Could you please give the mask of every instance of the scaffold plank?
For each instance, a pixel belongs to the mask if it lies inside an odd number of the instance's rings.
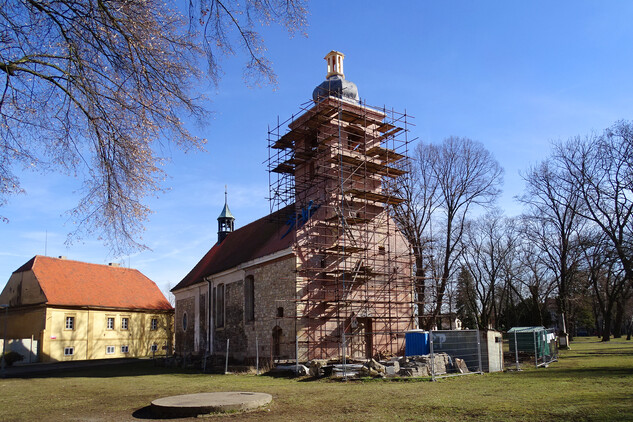
[[[367,200],[384,203],[392,205],[396,205],[404,202],[404,199],[386,195],[380,194],[374,192],[364,191],[357,189],[350,189],[345,192],[351,194],[354,198]]]
[[[381,141],[389,137],[393,136],[399,132],[403,130],[403,128],[399,127],[395,127],[395,128],[385,133],[379,137],[377,138],[380,142]]]
[[[391,149],[386,148],[379,146],[375,146],[366,151],[367,156],[376,157],[382,160],[387,163],[393,163],[405,158],[405,155],[398,153]]]
[[[294,174],[295,170],[294,166],[290,165],[285,162],[281,163],[271,171],[281,174]]]
[[[342,161],[344,163],[356,166],[360,166],[364,165],[368,172],[393,178],[406,174],[406,171],[385,165],[381,161],[362,154],[355,151],[345,150],[339,150],[334,153],[334,157],[329,160],[332,162]]]

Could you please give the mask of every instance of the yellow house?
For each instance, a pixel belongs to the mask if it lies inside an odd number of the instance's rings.
[[[25,348],[25,344],[36,345],[33,351],[39,362],[132,357],[139,357],[169,354],[172,347],[174,310],[155,283],[135,269],[123,268],[116,265],[100,265],[43,256],[35,256],[12,274],[0,297],[0,304],[9,304],[8,309],[1,311],[2,330],[6,325],[7,350],[17,350],[12,344]]]

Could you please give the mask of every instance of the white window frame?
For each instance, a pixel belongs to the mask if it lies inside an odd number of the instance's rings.
[[[155,352],[159,351],[158,350],[158,344],[155,343],[151,345],[150,351]]]
[[[115,318],[113,317],[107,317],[106,320],[106,329],[109,330],[114,330],[115,324]]]
[[[74,354],[74,347],[70,346],[64,348],[64,355],[65,357],[69,356],[73,356]]]
[[[126,354],[129,353],[129,346],[127,345],[122,345],[121,348],[121,352],[122,354]]]
[[[158,318],[151,318],[150,325],[150,330],[152,331],[156,331],[158,328]]]
[[[75,324],[75,316],[65,316],[65,330],[69,330],[70,331],[74,330]]]
[[[116,354],[116,347],[114,346],[106,346],[106,355]]]
[[[121,330],[128,330],[129,328],[129,317],[122,317],[121,320]]]

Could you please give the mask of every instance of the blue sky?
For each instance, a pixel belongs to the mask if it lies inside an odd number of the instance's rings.
[[[190,128],[208,140],[206,153],[183,153],[173,148],[165,151],[172,159],[165,169],[170,176],[163,186],[170,191],[149,201],[154,212],[147,224],[143,240],[152,250],[120,258],[112,257],[97,239],[84,239],[68,247],[64,242],[73,227],[65,212],[77,204],[80,181],[63,175],[20,174],[27,194],[12,198],[0,213],[11,221],[0,225],[0,288],[9,278],[12,272],[36,254],[64,255],[71,259],[96,263],[120,262],[140,270],[166,291],[178,283],[216,241],[217,217],[224,202],[224,184],[228,185],[230,210],[236,217],[236,229],[268,213],[268,176],[264,163],[267,158],[267,127],[299,111],[299,106],[311,98],[312,89],[326,78],[324,55],[333,49],[345,53],[345,76],[358,85],[360,96],[368,105],[385,106],[415,116],[411,136],[435,143],[450,135],[462,136],[483,142],[505,169],[504,193],[498,204],[511,216],[522,211],[513,198],[524,190],[519,173],[548,155],[551,142],[604,129],[620,119],[633,119],[633,1],[557,1],[447,1],[314,1],[310,6],[308,36],[290,38],[282,28],[266,27],[262,32],[278,77],[278,87],[246,88],[242,78],[243,55],[223,60],[224,75],[217,90],[208,83],[199,87],[209,97],[208,108],[215,113],[205,128]]]

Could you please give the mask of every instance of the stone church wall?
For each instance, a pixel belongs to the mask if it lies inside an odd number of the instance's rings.
[[[270,360],[273,348],[273,329],[281,330],[279,349],[279,358],[294,358],[294,324],[295,310],[294,295],[295,283],[294,278],[296,273],[294,256],[253,267],[245,269],[245,277],[253,276],[254,282],[254,321],[246,321],[244,280],[226,284],[225,291],[225,327],[215,329],[214,349],[217,354],[224,354],[226,350],[226,340],[229,339],[229,354],[232,359],[253,364],[257,355],[256,344],[258,344],[260,363]]]
[[[194,327],[193,318],[195,314],[195,297],[188,297],[176,301],[175,322],[176,327],[175,334],[175,345],[177,353],[191,353],[194,349],[195,328]],[[183,316],[186,311],[189,321],[185,331],[182,330],[182,326]]]

